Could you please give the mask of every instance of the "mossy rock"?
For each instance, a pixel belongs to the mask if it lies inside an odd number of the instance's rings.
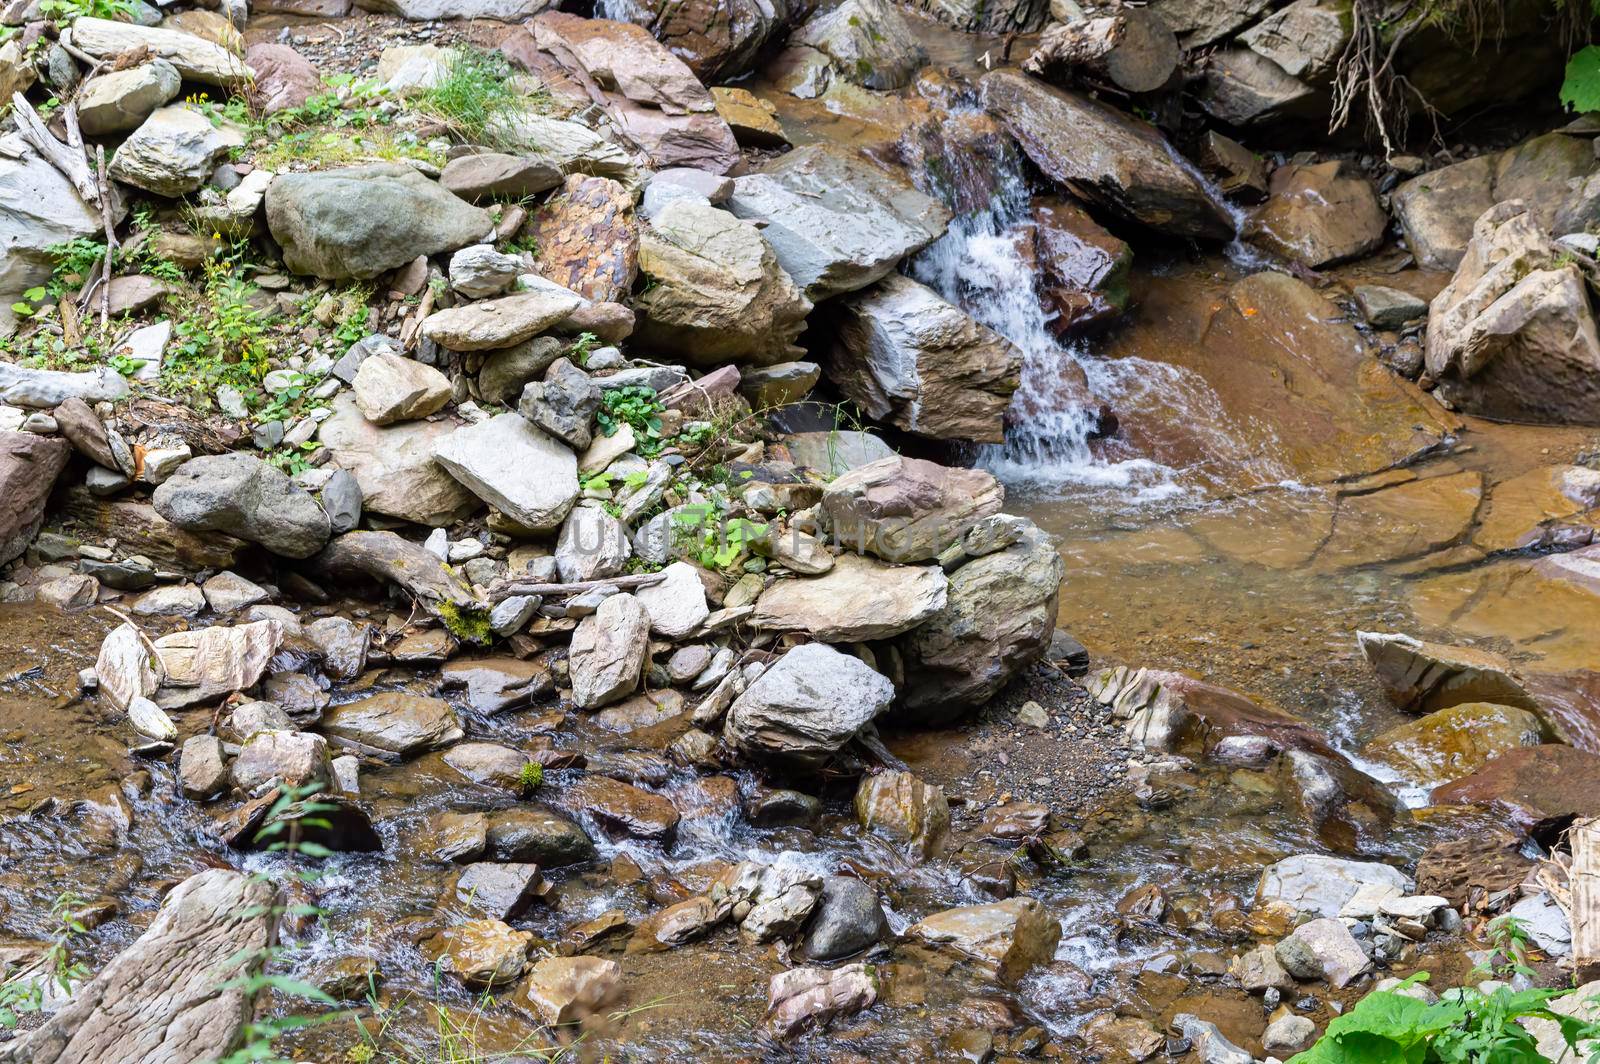
[[[1476,772],[1491,759],[1519,747],[1534,746],[1551,740],[1546,724],[1534,711],[1489,702],[1471,702],[1439,710],[1390,730],[1376,737],[1364,748],[1363,756],[1391,767],[1411,782],[1430,787],[1450,782]]]

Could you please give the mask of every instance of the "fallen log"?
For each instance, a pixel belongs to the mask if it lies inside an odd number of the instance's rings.
[[[1600,819],[1579,820],[1570,828],[1568,836],[1572,851],[1572,862],[1569,870],[1570,896],[1569,916],[1574,972],[1579,982],[1584,983],[1600,977]]]
[[[1132,94],[1152,93],[1169,86],[1178,70],[1182,52],[1174,35],[1159,16],[1138,8],[1126,8],[1114,15],[1054,24],[1045,30],[1035,51],[1023,62],[1024,71],[1047,80],[1062,73],[1083,76]]]
[[[312,569],[336,578],[366,577],[397,584],[460,638],[486,642],[488,604],[476,596],[470,587],[438,558],[421,545],[387,531],[352,531],[336,537],[308,562]]]
[[[231,982],[249,971],[239,959],[269,945],[272,887],[233,870],[211,869],[190,877],[171,892],[146,932],[75,993],[71,1001],[37,1028],[0,1047],[0,1064],[150,1064],[201,1064],[219,1059],[235,1048],[253,1012],[253,997]]]
[[[62,530],[89,541],[117,540],[121,556],[142,554],[162,567],[181,569],[231,569],[252,545],[224,533],[214,532],[197,535],[178,528],[165,520],[147,503],[128,500],[109,500],[92,495],[86,488],[77,485],[62,492],[55,522]]]

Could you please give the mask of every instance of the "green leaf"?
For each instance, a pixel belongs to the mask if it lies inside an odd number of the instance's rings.
[[[1562,105],[1568,109],[1580,112],[1600,110],[1600,46],[1591,45],[1575,53],[1567,64],[1559,98]]]

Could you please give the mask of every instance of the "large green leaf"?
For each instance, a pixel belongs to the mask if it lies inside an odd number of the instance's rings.
[[[1567,64],[1564,81],[1560,91],[1560,102],[1567,108],[1580,112],[1586,112],[1600,110],[1600,46],[1591,45],[1575,53]]]

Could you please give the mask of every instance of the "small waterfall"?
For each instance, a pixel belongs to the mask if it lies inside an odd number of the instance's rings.
[[[1030,193],[1018,153],[1008,146],[1006,150],[983,153],[952,151],[943,157],[938,187],[924,189],[959,208],[946,234],[911,262],[911,275],[1014,343],[1025,355],[1020,385],[1011,402],[1005,444],[981,446],[976,460],[1011,486],[1048,492],[1074,487],[1113,489],[1126,499],[1162,498],[1180,491],[1169,468],[1140,457],[1111,457],[1091,447],[1097,411],[1085,408],[1084,380],[1092,394],[1119,409],[1144,386],[1182,372],[1171,366],[1135,358],[1106,362],[1092,358],[1082,343],[1063,343],[1050,330],[1051,315],[1037,297],[1034,271],[1023,249],[1031,236]],[[972,189],[988,189],[986,196],[973,196]],[[960,205],[978,205],[962,213]],[[961,120],[959,111],[949,121]]]

